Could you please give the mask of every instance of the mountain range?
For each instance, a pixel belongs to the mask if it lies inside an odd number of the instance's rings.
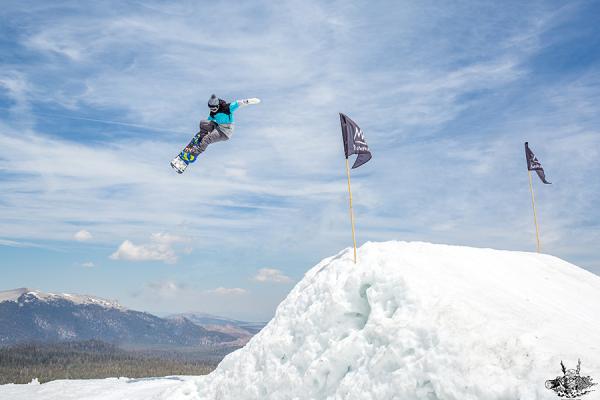
[[[205,313],[182,313],[180,314],[175,314],[168,317],[170,319],[177,319],[184,318],[208,330],[226,333],[236,337],[244,343],[251,337],[262,329],[267,324],[264,322],[251,322],[236,320]]]
[[[128,309],[122,306],[118,302],[86,295],[46,293],[26,288],[0,291],[0,346],[4,346],[27,342],[54,342],[88,340],[94,339],[116,344],[120,346],[142,348],[179,347],[208,348],[237,346],[242,345],[264,325],[232,320],[206,314],[181,314],[163,318],[148,313]]]

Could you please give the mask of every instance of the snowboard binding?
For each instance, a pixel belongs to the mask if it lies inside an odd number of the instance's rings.
[[[171,167],[176,170],[177,173],[182,174],[188,166],[188,162],[187,162],[178,155],[170,162]]]

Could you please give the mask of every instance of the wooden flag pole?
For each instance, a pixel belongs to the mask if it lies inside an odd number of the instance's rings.
[[[540,252],[540,248],[539,229],[537,221],[534,193],[533,189],[532,180],[531,170],[528,169],[529,181],[530,190],[532,199],[532,203],[534,219],[534,222],[536,230],[536,241],[537,245],[536,248],[538,253]]]
[[[346,167],[348,180],[349,200],[349,205],[351,221],[352,231],[352,235],[354,250],[354,263],[356,264],[357,260],[356,251],[356,244],[355,235],[354,218],[352,200],[351,186],[350,181],[350,171],[348,158],[346,158]]]

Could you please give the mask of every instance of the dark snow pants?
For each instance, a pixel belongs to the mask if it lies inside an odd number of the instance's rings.
[[[204,120],[200,122],[200,130],[182,152],[182,158],[189,162],[194,162],[198,155],[205,151],[209,144],[222,141],[228,140],[229,136],[224,129],[220,129],[219,125],[211,121]]]

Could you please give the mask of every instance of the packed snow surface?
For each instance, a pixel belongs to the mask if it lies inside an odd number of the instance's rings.
[[[49,382],[41,385],[35,380],[26,385],[0,385],[0,400],[158,400],[173,398],[170,394],[174,388],[178,387],[188,380],[197,379],[197,377],[165,377],[161,378],[144,378],[140,379],[118,378],[83,380],[61,380]]]
[[[600,382],[600,277],[555,257],[541,254],[418,243],[388,242],[366,244],[359,249],[357,265],[353,263],[351,249],[326,259],[310,270],[278,307],[275,318],[243,348],[227,356],[211,375],[175,382],[157,378],[139,386],[139,394],[124,380],[89,381],[89,395],[84,389],[88,383],[83,381],[63,381],[42,385],[0,385],[0,399],[64,399],[76,392],[78,399],[164,399],[181,400],[204,399],[357,399],[487,400],[492,399],[557,399],[556,394],[544,386],[546,380],[561,376],[560,363],[562,359],[568,368],[576,368],[578,357],[582,360],[581,374]],[[600,399],[598,390],[585,396],[586,400]]]

